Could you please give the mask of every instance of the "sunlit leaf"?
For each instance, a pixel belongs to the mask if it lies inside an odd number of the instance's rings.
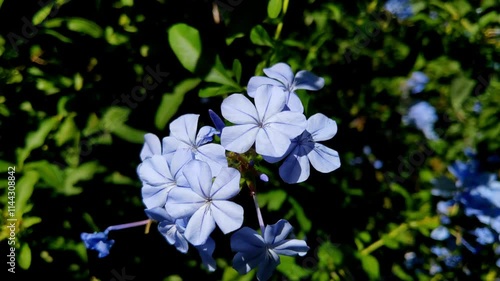
[[[201,38],[198,30],[188,25],[183,23],[178,23],[180,24],[175,24],[169,28],[168,33],[168,39],[170,46],[180,62],[183,66],[185,68],[191,72],[194,73],[199,59],[201,54],[202,45],[201,44]]]

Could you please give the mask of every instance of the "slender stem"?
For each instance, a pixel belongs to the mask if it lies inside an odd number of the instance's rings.
[[[128,228],[135,227],[143,225],[147,225],[151,220],[149,219],[144,220],[130,223],[122,224],[118,225],[110,226],[107,228],[106,228],[105,232],[108,232],[112,230],[118,230]]]
[[[264,232],[265,227],[263,219],[259,206],[256,196],[255,192],[252,192],[252,196],[254,201],[254,203],[256,210],[259,223],[260,228],[263,236]]]
[[[359,252],[363,255],[368,255],[379,248],[385,245],[384,239],[379,239],[361,251]],[[396,236],[405,231],[408,229],[408,224],[404,223],[403,223],[396,228],[390,232],[389,232],[387,236],[391,238]]]

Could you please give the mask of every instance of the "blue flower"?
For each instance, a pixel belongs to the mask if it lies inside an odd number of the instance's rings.
[[[447,228],[443,226],[440,226],[436,228],[431,232],[430,237],[435,240],[441,241],[445,240],[450,237],[450,234]]]
[[[385,3],[384,8],[392,14],[396,16],[398,18],[402,20],[406,19],[412,16],[413,14],[412,8],[411,4],[409,0],[390,0]]]
[[[163,208],[158,208],[146,209],[145,212],[151,219],[158,221],[158,230],[166,239],[168,243],[176,247],[176,249],[182,253],[187,253],[189,246],[188,241],[184,235],[185,229],[187,225],[187,218],[175,219]],[[215,271],[216,267],[216,262],[212,257],[215,247],[215,241],[211,238],[209,236],[205,243],[194,247],[197,249],[202,260],[202,264],[211,272]]]
[[[264,156],[279,157],[284,155],[291,143],[291,140],[303,132],[307,126],[306,118],[302,113],[290,111],[283,111],[286,101],[286,97],[283,91],[276,87],[270,86],[263,86],[258,88],[255,94],[255,105],[247,98],[241,94],[233,94],[228,97],[222,102],[221,109],[223,117],[235,125],[223,127],[221,138],[221,143],[227,150],[239,153],[243,153],[249,150],[255,142],[255,148],[257,153]]]
[[[245,226],[232,235],[231,240],[231,250],[236,253],[233,259],[233,268],[237,270],[240,274],[245,274],[254,268],[258,266],[257,279],[263,281],[269,279],[275,269],[280,263],[280,259],[279,255],[294,256],[304,256],[309,249],[305,241],[296,239],[286,239],[292,231],[292,226],[285,220],[279,220],[276,224],[266,226],[262,236],[252,229]]]
[[[323,173],[328,173],[340,167],[340,161],[338,152],[323,145],[317,142],[331,139],[337,133],[337,125],[335,121],[320,113],[318,113],[311,116],[307,121],[307,126],[305,131],[299,136],[292,140],[287,152],[284,156],[277,158],[264,156],[265,160],[271,163],[274,163],[286,157],[279,169],[279,173],[282,179],[288,183],[297,183],[305,181],[310,176],[310,164],[317,170]]]
[[[217,133],[217,131],[214,127],[206,126],[202,127],[196,135],[199,114],[185,114],[172,121],[169,126],[170,132],[170,136],[163,138],[163,154],[168,157],[172,157],[175,151],[180,149],[189,151],[194,154],[195,159],[201,160],[209,164],[214,174],[217,174],[222,167],[227,167],[227,160],[224,147],[218,144],[210,143],[213,139],[213,135]]]
[[[324,79],[315,75],[309,71],[301,70],[294,76],[292,69],[287,63],[278,63],[269,68],[264,68],[263,71],[269,77],[259,76],[255,76],[250,79],[247,86],[247,92],[250,97],[255,97],[258,88],[263,85],[272,85],[280,88],[286,93],[286,103],[285,110],[297,111],[302,113],[304,110],[302,103],[294,90],[302,89],[309,90],[320,90],[324,85]]]
[[[414,94],[416,94],[422,92],[426,85],[429,81],[429,78],[424,73],[419,71],[416,71],[412,73],[410,78],[406,81],[406,85],[410,91]]]
[[[214,180],[209,166],[207,163],[197,160],[192,160],[183,168],[183,172],[189,184],[189,188],[175,188],[170,191],[165,207],[167,212],[174,218],[189,218],[184,234],[187,240],[192,244],[196,246],[204,244],[209,236],[215,228],[216,223],[225,235],[226,234],[240,228],[243,222],[243,208],[239,205],[228,200],[239,193],[239,188],[240,174],[235,168],[223,168]]]
[[[101,258],[106,257],[109,253],[110,249],[114,243],[116,241],[112,240],[109,240],[107,236],[108,236],[108,231],[103,231],[105,232],[85,233],[81,233],[81,238],[84,243],[86,248],[91,250],[95,250],[99,252],[98,257]]]
[[[424,133],[427,139],[434,140],[438,139],[438,137],[434,130],[434,125],[438,118],[436,112],[435,108],[426,101],[420,101],[410,107],[407,114],[403,117],[403,121],[406,125],[410,124],[415,126]]]
[[[486,245],[494,243],[496,239],[494,234],[493,233],[489,228],[485,227],[480,227],[482,228],[477,228],[472,231],[472,234],[477,237],[476,241],[480,244],[482,245]]]
[[[138,175],[144,185],[141,190],[143,202],[147,208],[164,207],[168,194],[172,188],[179,186],[187,186],[187,182],[184,176],[181,172],[183,166],[194,158],[194,156],[190,151],[184,150],[177,150],[171,158],[166,157],[166,155],[161,155],[155,154],[147,158],[138,166],[137,171]]]

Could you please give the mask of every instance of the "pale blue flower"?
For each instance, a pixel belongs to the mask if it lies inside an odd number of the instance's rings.
[[[406,85],[410,91],[414,94],[416,94],[422,92],[429,81],[429,79],[427,75],[420,71],[416,71],[412,73],[410,78],[406,81]]]
[[[145,213],[152,219],[158,221],[158,230],[166,239],[168,243],[176,247],[176,249],[182,253],[187,253],[189,246],[188,241],[185,237],[184,234],[187,223],[187,218],[175,219],[169,215],[164,208],[145,209]],[[195,247],[199,252],[203,265],[211,272],[216,270],[216,262],[212,257],[215,247],[215,243],[213,239],[209,237],[204,244]]]
[[[310,165],[320,172],[324,173],[328,173],[340,167],[340,161],[338,152],[323,145],[317,142],[331,139],[337,133],[337,125],[335,121],[320,113],[318,113],[311,116],[307,121],[306,130],[299,136],[292,140],[291,144],[286,154],[282,157],[277,158],[264,156],[265,160],[271,163],[274,163],[286,157],[279,169],[279,173],[282,179],[288,183],[299,183],[304,181],[310,176]]]
[[[423,132],[427,139],[434,140],[438,139],[438,137],[434,130],[434,125],[438,119],[435,108],[426,101],[420,101],[410,107],[407,114],[403,118],[403,122],[407,125],[413,125]]]
[[[169,192],[173,188],[179,186],[183,187],[187,186],[187,182],[184,176],[181,172],[183,166],[194,158],[193,154],[189,151],[185,150],[177,150],[170,159],[165,155],[153,154],[152,156],[148,157],[138,166],[137,171],[139,177],[143,184],[143,186],[141,190],[143,202],[148,209],[164,206]]]
[[[486,245],[494,243],[496,239],[494,234],[489,228],[485,227],[480,227],[482,228],[477,228],[472,231],[473,235],[474,235],[477,237],[476,241],[482,245]]]
[[[227,167],[221,169],[220,173],[214,179],[208,164],[198,160],[192,160],[183,168],[183,172],[189,184],[189,188],[175,188],[170,191],[165,207],[167,212],[174,218],[189,218],[184,235],[189,242],[196,246],[204,244],[209,236],[215,228],[216,224],[222,231],[225,234],[240,228],[243,222],[243,208],[239,205],[228,200],[239,193],[239,186],[240,174],[236,169]]]
[[[324,79],[315,75],[309,71],[301,70],[295,76],[289,64],[283,63],[278,63],[269,68],[264,68],[263,71],[268,77],[260,76],[255,76],[250,79],[247,86],[247,92],[250,97],[255,97],[258,88],[263,85],[272,85],[280,88],[286,93],[286,103],[285,110],[297,111],[302,113],[304,110],[302,103],[294,90],[302,89],[309,90],[320,90],[324,85]]]
[[[258,281],[264,281],[269,279],[275,269],[280,263],[280,259],[279,255],[294,256],[304,256],[309,249],[305,241],[296,239],[286,239],[292,231],[292,227],[288,221],[284,220],[279,220],[276,224],[266,226],[262,236],[252,229],[247,227],[242,228],[232,235],[231,240],[231,250],[236,253],[233,259],[233,268],[237,270],[240,274],[245,274],[254,268],[258,266],[257,277]]]
[[[116,241],[108,239],[108,231],[103,231],[105,232],[85,233],[81,233],[81,238],[84,243],[85,247],[88,249],[98,251],[98,257],[101,258],[105,257],[110,254],[109,253],[110,249],[115,242]]]
[[[208,126],[203,126],[196,134],[197,130],[199,115],[197,114],[185,114],[172,121],[169,126],[170,134],[168,137],[163,138],[163,151],[162,153],[168,157],[172,157],[175,151],[179,150],[179,149],[191,151],[196,159],[203,161],[209,164],[214,174],[217,174],[222,167],[227,167],[227,160],[224,147],[215,143],[210,143],[217,132],[215,128]]]
[[[450,237],[450,233],[448,229],[444,226],[440,226],[431,231],[430,236],[432,239],[436,240],[441,241],[445,240]]]
[[[222,130],[221,139],[221,144],[226,149],[238,153],[244,153],[250,149],[255,142],[255,149],[257,153],[264,156],[277,157],[284,155],[291,143],[291,140],[303,132],[307,126],[306,118],[301,112],[283,111],[286,101],[286,97],[282,90],[276,87],[270,86],[263,86],[258,88],[255,94],[255,105],[247,98],[241,94],[233,94],[228,97],[222,102],[221,109],[223,117],[233,124],[232,126],[227,126]]]
[[[412,16],[413,12],[411,4],[409,0],[390,0],[385,3],[384,8],[392,14],[396,16],[398,18],[402,20],[406,19]]]

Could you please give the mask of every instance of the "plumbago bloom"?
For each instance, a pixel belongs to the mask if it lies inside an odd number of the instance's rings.
[[[285,154],[291,143],[291,139],[302,133],[306,127],[306,118],[301,112],[283,111],[286,104],[286,94],[279,88],[265,85],[256,89],[255,98],[255,105],[247,98],[241,94],[234,94],[229,96],[222,102],[221,109],[224,118],[233,123],[233,126],[227,126],[222,130],[221,137],[221,144],[226,149],[238,153],[246,153],[255,143],[255,149],[258,154],[265,156],[276,157],[280,157]]]
[[[445,177],[441,177],[434,182],[435,186],[432,191],[433,195],[446,199],[439,202],[437,206],[437,212],[440,216],[442,225],[438,227],[431,232],[431,238],[440,241],[448,247],[449,252],[440,251],[441,254],[435,253],[438,257],[444,259],[446,267],[455,267],[459,264],[446,262],[452,256],[455,260],[462,245],[469,251],[474,254],[478,253],[487,246],[491,246],[495,243],[499,242],[500,228],[500,181],[497,180],[496,174],[482,170],[479,162],[473,155],[469,155],[470,159],[465,162],[461,161],[457,161],[448,167],[449,172],[455,177],[455,182]],[[464,225],[457,225],[452,223],[460,220],[452,218],[462,215],[476,219]],[[451,251],[456,252],[452,255],[448,254]],[[448,230],[453,228],[453,232]]]
[[[268,183],[270,177],[259,172],[262,159],[271,164],[283,160],[279,170],[281,178],[287,183],[297,183],[305,181],[310,176],[310,166],[323,173],[331,172],[340,166],[338,152],[319,143],[331,139],[337,132],[337,123],[319,112],[307,119],[301,102],[295,91],[299,89],[318,90],[324,86],[324,79],[304,70],[295,75],[286,63],[278,63],[263,70],[267,77],[260,76],[252,77],[248,84],[248,97],[239,93],[230,95],[221,103],[221,113],[225,120],[209,109],[209,115],[216,127],[204,126],[198,129],[199,114],[183,114],[169,124],[170,134],[161,140],[156,135],[148,133],[144,137],[144,144],[140,152],[141,163],[137,166],[137,174],[142,183],[141,191],[147,220],[129,224],[110,227],[101,233],[83,233],[81,237],[87,248],[98,251],[100,256],[107,256],[114,241],[107,238],[108,231],[145,224],[153,221],[157,222],[159,233],[181,253],[188,253],[191,244],[198,252],[207,271],[215,271],[216,263],[213,257],[215,242],[210,236],[217,226],[225,235],[234,232],[231,238],[231,248],[236,253],[233,259],[233,266],[240,274],[245,274],[258,266],[257,278],[262,281],[269,279],[280,262],[280,255],[303,256],[310,249],[304,240],[287,239],[293,228],[286,220],[279,220],[276,224],[265,226],[256,197],[256,178]],[[248,186],[256,211],[261,234],[243,225],[245,212],[242,206],[232,201],[240,192],[240,184]]]
[[[304,256],[309,249],[305,241],[296,239],[286,239],[293,229],[289,222],[282,219],[275,224],[266,226],[262,236],[252,229],[245,226],[232,235],[231,240],[231,250],[236,253],[233,259],[233,267],[241,274],[245,274],[254,268],[258,266],[257,277],[258,281],[264,281],[269,279],[275,269],[280,263],[280,259],[279,255],[294,256]]]
[[[174,153],[179,150],[184,150],[191,151],[193,154],[195,159],[203,161],[209,164],[211,169],[214,174],[218,173],[222,167],[227,167],[227,160],[224,147],[215,143],[210,143],[213,139],[213,135],[217,132],[215,128],[208,126],[203,126],[196,135],[196,132],[199,116],[198,114],[185,114],[170,123],[170,136],[163,138],[163,154],[169,157],[173,157]]]
[[[325,173],[331,172],[340,167],[340,161],[338,152],[323,145],[317,142],[331,139],[337,133],[337,123],[319,112],[308,119],[305,131],[300,135],[292,140],[287,152],[282,157],[276,158],[264,156],[264,160],[273,163],[286,158],[279,169],[279,173],[282,179],[288,183],[297,183],[305,181],[310,176],[310,165],[320,172]]]
[[[284,63],[278,63],[269,68],[264,68],[263,71],[268,77],[260,76],[255,76],[250,79],[247,86],[247,92],[250,97],[255,97],[258,88],[263,85],[275,86],[282,90],[285,94],[286,98],[285,110],[297,111],[302,113],[304,109],[303,105],[295,91],[300,89],[317,91],[324,87],[324,79],[308,71],[304,70],[298,71],[295,76],[290,66]]]
[[[189,242],[196,246],[206,243],[209,236],[215,228],[216,224],[226,234],[240,228],[243,222],[243,208],[239,205],[228,200],[239,193],[239,188],[240,174],[235,168],[223,168],[214,180],[212,173],[208,164],[198,160],[193,160],[186,165],[183,170],[184,175],[189,183],[190,188],[179,188],[173,189],[170,193],[165,207],[167,212],[175,218],[189,218],[184,235]]]
[[[439,138],[434,129],[434,125],[438,119],[435,108],[426,101],[419,101],[413,105],[409,108],[407,113],[402,120],[405,125],[413,125],[424,133],[425,137],[430,140],[436,140]]]

